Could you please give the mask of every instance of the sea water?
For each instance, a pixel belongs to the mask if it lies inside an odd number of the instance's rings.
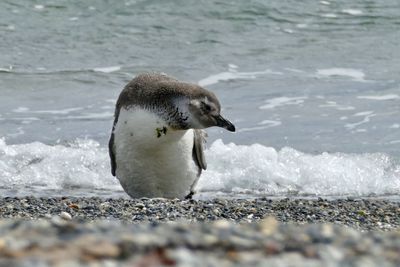
[[[112,124],[115,101],[124,85],[137,74],[144,71],[159,71],[205,87],[216,93],[223,107],[222,113],[236,125],[237,132],[233,134],[218,128],[210,128],[206,154],[208,165],[198,184],[199,195],[240,197],[269,196],[400,196],[400,51],[398,47],[400,40],[400,3],[394,0],[376,1],[232,1],[92,1],[19,1],[0,2],[0,191],[3,196],[28,195],[62,195],[120,197],[125,195],[117,181],[110,173],[107,144]]]

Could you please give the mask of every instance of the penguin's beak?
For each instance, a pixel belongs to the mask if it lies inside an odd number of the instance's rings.
[[[217,123],[217,125],[216,126],[224,128],[228,130],[228,131],[235,132],[235,126],[229,121],[224,118],[220,115],[218,115],[214,117]]]

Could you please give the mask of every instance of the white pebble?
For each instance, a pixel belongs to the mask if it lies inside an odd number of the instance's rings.
[[[215,228],[220,229],[227,229],[230,227],[230,223],[227,220],[221,219],[219,220],[214,221],[214,223],[213,223],[215,227]]]
[[[61,218],[65,220],[72,220],[72,216],[67,212],[61,212],[60,215]]]

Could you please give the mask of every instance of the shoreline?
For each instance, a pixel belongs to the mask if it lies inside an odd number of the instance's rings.
[[[400,260],[398,256],[400,232],[363,232],[341,226],[329,224],[309,224],[303,225],[283,224],[270,217],[256,223],[236,224],[226,220],[218,220],[213,222],[181,223],[158,223],[124,224],[120,222],[98,221],[91,223],[83,223],[65,220],[58,217],[51,220],[22,221],[18,220],[0,220],[0,266],[7,266],[176,266],[209,266],[213,267],[228,266],[298,266],[302,267],[317,266],[399,266]]]
[[[204,222],[225,219],[234,222],[257,222],[269,216],[274,216],[279,222],[300,224],[311,223],[330,223],[347,226],[361,230],[391,230],[400,229],[400,202],[384,200],[350,199],[341,199],[329,200],[320,198],[316,199],[287,198],[283,199],[258,198],[254,199],[217,199],[205,200],[151,199],[144,198],[140,199],[107,199],[95,197],[84,198],[80,197],[51,197],[47,198],[27,197],[8,197],[0,199],[0,219],[49,219],[63,212],[70,214],[73,219],[84,221],[106,220],[130,223],[179,221],[188,222]]]
[[[147,199],[112,199],[67,197],[57,198],[14,197],[0,199],[0,266],[192,266],[293,266],[294,262],[299,266],[399,266],[400,236],[400,202],[356,200],[329,200],[289,199],[273,200],[264,198],[248,200],[239,199],[187,200]]]

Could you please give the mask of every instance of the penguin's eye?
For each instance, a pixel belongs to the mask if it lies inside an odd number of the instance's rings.
[[[212,110],[211,106],[205,103],[203,103],[202,106],[203,111],[210,112]]]

